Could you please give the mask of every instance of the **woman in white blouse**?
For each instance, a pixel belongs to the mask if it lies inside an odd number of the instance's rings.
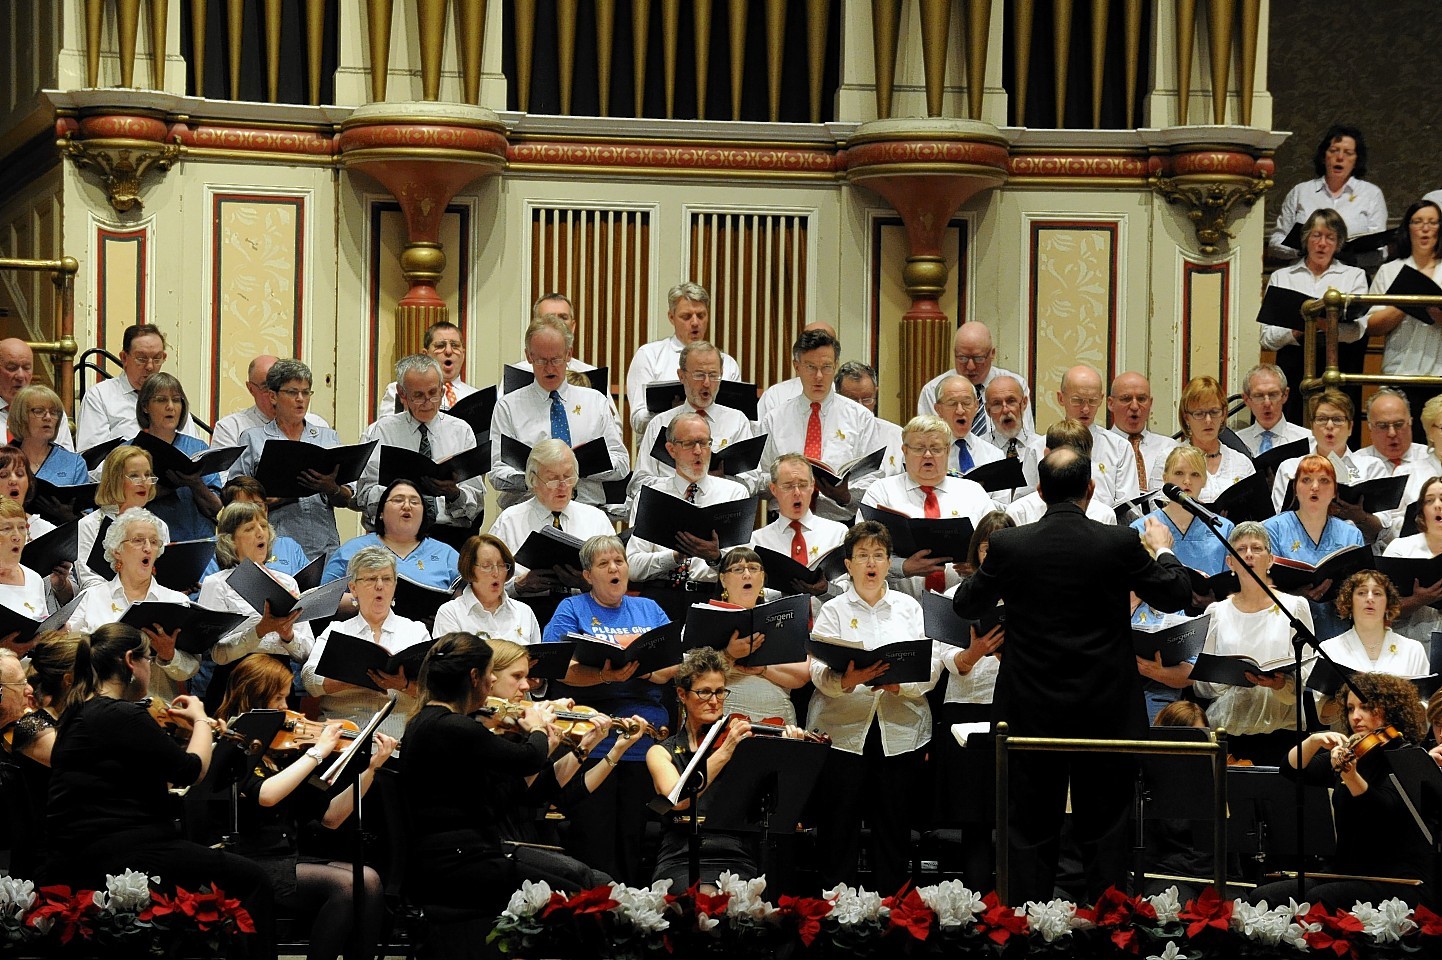
[[[1417,533],[1407,536],[1400,536],[1388,544],[1383,554],[1384,558],[1413,559],[1430,559],[1442,554],[1442,477],[1433,475],[1423,483],[1415,500],[1419,506],[1415,521]],[[1411,593],[1400,600],[1400,613],[1394,625],[1399,633],[1423,643],[1430,643],[1432,632],[1442,630],[1442,612],[1430,605],[1442,599],[1442,579],[1427,584],[1413,579]],[[1436,406],[1442,411],[1442,397],[1438,397]]]
[[[470,537],[462,546],[458,564],[460,573],[469,583],[469,589],[439,607],[435,617],[432,634],[436,639],[450,632],[467,632],[494,639],[503,639],[529,646],[541,641],[540,625],[530,607],[506,595],[505,584],[515,570],[514,558],[504,542],[490,533]]]
[[[885,663],[863,668],[850,667],[840,674],[813,657],[810,670],[814,686],[806,726],[829,734],[833,743],[814,794],[819,800],[817,815],[820,878],[823,886],[855,882],[862,818],[871,825],[873,883],[877,889],[897,889],[909,876],[909,845],[915,798],[905,785],[919,782],[924,749],[931,737],[931,712],[925,696],[939,677],[940,662],[934,656],[929,681],[898,684],[884,683]],[[884,525],[867,520],[851,528],[842,543],[850,584],[844,593],[824,604],[813,626],[813,633],[873,649],[893,641],[925,637],[921,607],[914,598],[887,587],[892,542]]]
[[[1368,333],[1386,335],[1381,371],[1386,374],[1434,375],[1442,372],[1442,309],[1428,307],[1432,323],[1426,323],[1393,306],[1376,306],[1366,315]],[[1373,278],[1369,293],[1380,294],[1387,292],[1404,267],[1410,267],[1437,281],[1442,252],[1439,248],[1439,231],[1442,227],[1442,208],[1432,201],[1422,200],[1409,206],[1399,222],[1396,258],[1383,264]],[[1403,389],[1414,408],[1420,407],[1434,391],[1431,387],[1412,387]]]
[[[48,614],[44,577],[21,564],[21,556],[28,539],[28,523],[24,508],[20,503],[8,497],[0,497],[0,604],[31,619],[40,620]],[[22,656],[28,651],[29,643],[22,647],[9,644],[7,638],[0,638],[0,646],[9,646]]]
[[[1205,502],[1212,502],[1233,484],[1256,472],[1249,457],[1220,442],[1220,432],[1226,424],[1227,399],[1225,391],[1214,377],[1204,375],[1192,379],[1184,388],[1178,406],[1180,423],[1187,442],[1203,452],[1208,476],[1198,498]]]
[[[1206,710],[1211,725],[1227,728],[1229,749],[1234,756],[1263,765],[1278,765],[1288,748],[1296,700],[1296,684],[1291,676],[1249,673],[1245,676],[1255,686],[1235,686],[1195,680],[1194,689],[1202,697],[1216,699]],[[1211,618],[1203,652],[1221,656],[1244,656],[1259,664],[1286,658],[1292,653],[1290,620],[1229,554],[1227,566],[1239,575],[1240,591],[1207,608]],[[1268,533],[1261,524],[1249,521],[1237,525],[1228,539],[1249,568],[1270,583],[1268,574],[1274,558]],[[1290,612],[1310,629],[1312,625],[1310,607],[1305,597],[1277,594]]]
[[[134,508],[145,508],[155,496],[157,483],[150,454],[137,446],[120,445],[107,455],[95,495],[96,509],[80,519],[77,532],[77,558],[73,568],[77,587],[83,590],[111,579],[113,572],[100,567],[93,569],[90,562],[96,542],[103,543],[108,528],[120,514]],[[162,542],[169,542],[169,529],[156,517]]]
[[[1337,612],[1344,619],[1351,619],[1354,627],[1321,643],[1321,649],[1341,666],[1364,672],[1385,673],[1407,678],[1424,676],[1431,672],[1427,651],[1418,641],[1394,632],[1391,627],[1401,610],[1400,596],[1395,586],[1386,575],[1375,570],[1361,570],[1351,575],[1341,586],[1335,601]],[[1319,710],[1319,719],[1329,725],[1344,718],[1343,702],[1332,700]],[[1339,692],[1345,701],[1345,688]]]

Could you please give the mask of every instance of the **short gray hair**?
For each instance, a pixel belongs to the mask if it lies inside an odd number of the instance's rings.
[[[672,418],[666,427],[666,442],[675,442],[677,427],[682,422],[698,422],[706,427],[708,438],[710,437],[710,424],[707,418],[696,412],[688,410]]]
[[[1266,373],[1275,377],[1284,391],[1289,387],[1286,375],[1280,367],[1273,363],[1259,363],[1248,370],[1243,379],[1243,388],[1244,394],[1251,394],[1251,381],[1257,374]]]
[[[145,508],[133,507],[120,514],[108,528],[103,543],[103,556],[107,563],[114,564],[115,554],[121,543],[129,538],[131,528],[139,524],[149,524],[155,529],[157,538],[163,540],[154,556],[158,557],[164,553],[164,536],[161,531],[165,526],[158,516]]]
[[[691,281],[675,284],[668,292],[668,314],[674,311],[677,302],[683,299],[701,303],[709,308],[711,300],[709,293],[705,288]]]
[[[571,476],[579,478],[578,469],[572,449],[565,441],[553,438],[549,438],[536,443],[528,456],[525,469],[525,482],[528,489],[534,490],[540,469],[569,463],[571,468]]]
[[[1392,397],[1398,399],[1403,403],[1407,416],[1411,416],[1410,403],[1405,393],[1392,387],[1383,386],[1370,396],[1365,407],[1365,416],[1370,417],[1370,411],[1374,402],[1382,397]]]
[[[1258,539],[1265,545],[1268,552],[1272,552],[1271,539],[1267,529],[1262,523],[1248,520],[1237,524],[1228,536],[1228,542],[1234,546],[1244,539]]]
[[[790,452],[782,454],[772,461],[769,468],[770,482],[775,483],[779,482],[779,473],[782,466],[789,463],[798,463],[805,466],[808,479],[815,479],[811,463],[800,453]]]
[[[574,335],[568,325],[553,314],[547,314],[531,321],[526,328],[523,341],[528,350],[533,338],[544,331],[550,331],[558,333],[563,339],[567,350],[570,351],[574,346]]]
[[[412,354],[404,357],[397,362],[395,370],[398,390],[404,393],[406,377],[411,374],[424,374],[435,373],[438,382],[443,382],[444,376],[441,366],[436,359],[427,354]]]
[[[714,353],[719,357],[721,353],[720,349],[708,340],[700,339],[684,345],[679,355],[678,364],[678,369],[686,369],[688,358],[699,353]]]
[[[593,564],[596,558],[607,553],[618,553],[625,559],[626,549],[620,538],[613,534],[605,534],[591,537],[582,544],[579,551],[582,569],[589,569]]]
[[[277,359],[266,374],[265,387],[272,392],[277,392],[288,383],[297,380],[305,382],[308,386],[313,384],[313,374],[311,369],[302,361],[292,358]]]
[[[851,380],[861,380],[869,377],[875,386],[879,388],[879,378],[875,369],[862,361],[852,360],[842,364],[835,375],[833,383],[835,388],[840,389],[844,381]]]
[[[346,566],[347,581],[353,583],[359,573],[372,570],[389,570],[394,572],[396,568],[394,555],[389,549],[376,545],[362,548],[352,555]]]

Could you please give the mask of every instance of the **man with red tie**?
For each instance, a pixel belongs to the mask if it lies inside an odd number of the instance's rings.
[[[886,508],[914,517],[946,518],[967,516],[974,526],[995,507],[985,490],[973,481],[948,475],[947,458],[952,436],[952,429],[937,416],[917,416],[903,428],[904,473],[880,479],[870,486],[861,502],[867,505]],[[938,557],[923,549],[909,557],[892,556],[888,585],[917,597],[927,588],[940,592],[959,582],[954,564],[965,559],[968,543],[958,542],[951,556]]]
[[[811,509],[816,489],[812,468],[804,456],[794,452],[780,455],[771,465],[769,490],[780,512],[775,521],[753,532],[751,544],[786,554],[799,563],[810,567],[842,542],[847,530],[844,524],[817,516]],[[823,599],[830,591],[830,584],[825,578],[817,583],[770,583],[771,587],[785,594],[804,592]],[[819,609],[819,599],[813,599],[813,617]]]

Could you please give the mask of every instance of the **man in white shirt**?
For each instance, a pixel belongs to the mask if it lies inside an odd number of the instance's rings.
[[[1132,455],[1141,492],[1149,492],[1160,485],[1165,457],[1179,442],[1171,437],[1155,433],[1148,429],[1153,400],[1149,382],[1145,376],[1136,372],[1124,372],[1114,379],[1107,400],[1107,406],[1112,418],[1111,433],[1127,443]]]
[[[446,411],[461,399],[478,390],[461,379],[466,359],[463,337],[459,327],[448,321],[440,321],[427,327],[423,341],[423,352],[436,360],[440,367],[443,376],[441,410]],[[397,382],[391,382],[386,388],[378,405],[377,418],[400,411],[403,407],[397,400]]]
[[[262,355],[254,358],[248,365],[246,387],[254,401],[251,407],[228,415],[218,420],[212,433],[211,448],[243,445],[241,439],[246,430],[266,425],[275,419],[276,412],[276,396],[267,386],[268,373],[278,358],[270,355]],[[324,428],[330,426],[323,418],[307,411],[305,419],[308,424]]]
[[[18,392],[33,382],[34,354],[26,342],[17,338],[0,339],[0,436],[8,438],[8,420],[10,406]],[[75,448],[75,441],[67,415],[62,409],[55,441],[58,445],[72,452]]]
[[[1276,364],[1264,363],[1252,367],[1244,378],[1244,401],[1254,416],[1254,423],[1235,432],[1254,456],[1265,453],[1274,447],[1299,439],[1311,439],[1312,433],[1306,427],[1289,422],[1284,415],[1284,407],[1289,397],[1289,390],[1285,374]]]
[[[1064,374],[1057,395],[1057,401],[1066,417],[1082,423],[1093,435],[1091,462],[1112,484],[1112,501],[1104,505],[1109,507],[1126,500],[1138,497],[1141,493],[1134,458],[1129,444],[1114,434],[1108,432],[1095,422],[1095,417],[1104,402],[1103,383],[1100,373],[1088,365],[1076,365]]]
[[[626,373],[626,390],[630,422],[636,435],[642,435],[653,414],[646,407],[645,391],[648,384],[671,379],[679,365],[679,353],[687,343],[708,338],[710,294],[702,287],[689,281],[672,287],[668,293],[668,319],[674,331],[670,337],[643,345],[634,356]],[[733,358],[722,353],[722,379],[736,381],[741,379],[739,366]]]
[[[993,491],[991,495],[994,502],[1003,506],[1035,490],[1038,480],[1038,465],[1044,453],[1044,440],[1029,428],[1023,415],[1027,408],[1027,399],[1022,383],[1010,374],[1002,374],[993,378],[984,391],[986,409],[991,426],[986,439],[1001,452],[1003,457],[1020,459],[1026,484],[1013,490]]]
[[[541,297],[533,305],[530,320],[534,321],[546,317],[552,317],[561,321],[568,327],[574,340],[577,328],[577,322],[572,303],[566,295],[558,292],[552,292]],[[584,373],[597,369],[596,366],[578,358],[573,355],[568,361],[567,370]],[[531,362],[523,358],[510,365],[518,369],[533,372]],[[504,393],[504,381],[498,385],[498,392]]]
[[[963,376],[954,374],[943,379],[939,386],[933,415],[944,421],[949,428],[948,471],[957,476],[962,476],[979,466],[1002,459],[1003,455],[995,446],[973,432],[973,424],[980,410],[980,404],[973,384]]]
[[[652,486],[661,492],[700,506],[743,500],[751,494],[743,485],[727,479],[710,475],[711,439],[708,419],[695,412],[685,412],[671,420],[667,430],[667,450],[676,462],[675,473]],[[633,583],[652,580],[652,586],[665,589],[709,592],[717,577],[715,565],[719,563],[723,549],[737,544],[722,543],[715,532],[707,540],[685,532],[678,533],[675,544],[656,544],[632,535],[627,545],[627,558]],[[631,523],[635,525],[639,501],[632,506]],[[669,605],[660,597],[656,597],[665,609]]]
[[[416,451],[434,461],[440,461],[473,448],[475,444],[475,434],[466,422],[442,413],[440,407],[444,396],[442,371],[439,362],[424,353],[405,357],[396,366],[398,392],[406,409],[402,412],[383,416],[369,426],[362,437],[363,442],[379,441],[358,483],[357,500],[367,527],[373,524],[384,488],[379,482],[379,469],[382,447],[388,445]],[[479,523],[484,511],[484,487],[480,476],[460,482],[426,479],[424,492],[433,497],[436,522],[429,535],[453,545],[455,540],[462,540]]]
[[[800,454],[787,452],[771,463],[769,489],[779,511],[778,519],[752,532],[751,545],[764,547],[786,555],[810,568],[843,541],[847,528],[844,524],[816,516],[811,507],[815,491],[814,477],[810,463]],[[775,583],[769,585],[785,594],[803,592],[813,595],[812,616],[819,611],[820,599],[832,592],[830,582],[825,578],[815,584],[797,580],[789,584]]]
[[[1412,419],[1409,402],[1404,394],[1390,387],[1382,387],[1369,398],[1366,407],[1366,416],[1372,445],[1357,451],[1360,455],[1373,457],[1383,462],[1390,476],[1405,464],[1427,460],[1428,451],[1427,445],[1412,442]]]
[[[994,365],[996,351],[989,327],[978,321],[971,321],[958,328],[953,340],[954,370],[942,373],[924,385],[918,398],[917,412],[920,416],[933,414],[940,385],[949,376],[955,374],[963,376],[973,385],[980,409],[984,389],[996,376],[1010,375],[1021,384],[1028,403],[1024,409],[1025,425],[1030,432],[1035,430],[1030,407],[1029,387],[1020,375]],[[980,436],[989,432],[990,425],[983,411],[973,421],[973,432]]]
[[[734,443],[754,436],[754,425],[742,412],[715,402],[721,378],[722,352],[707,340],[695,340],[682,348],[677,376],[685,392],[684,402],[652,418],[639,443],[628,495],[633,504],[642,486],[651,485],[675,473],[675,469],[652,455],[652,451],[672,420],[687,412],[698,413],[709,421],[713,452],[719,452]],[[734,478],[753,491],[759,485],[759,477],[751,471],[746,476]]]
[[[771,463],[783,453],[797,453],[837,470],[883,446],[876,436],[875,419],[866,408],[835,393],[834,380],[840,343],[826,331],[803,331],[792,347],[793,365],[803,385],[803,393],[772,410],[761,425],[761,432],[769,436],[760,467],[769,472]],[[866,487],[880,474],[874,471],[835,486],[818,476],[816,480],[819,493],[814,509],[819,515],[848,524]]]
[[[1065,449],[1089,457],[1094,443],[1095,435],[1090,428],[1074,419],[1064,419],[1052,425],[1046,432],[1043,458],[1052,452]],[[1018,526],[1034,522],[1046,513],[1047,505],[1038,490],[1016,500],[1005,509]],[[1109,500],[1096,496],[1097,465],[1093,462],[1092,466],[1093,482],[1093,492],[1085,506],[1086,517],[1101,523],[1116,525],[1116,516]]]
[[[533,448],[542,439],[564,439],[573,449],[591,441],[600,440],[606,449],[611,468],[580,480],[575,499],[599,508],[606,504],[602,481],[621,480],[630,473],[630,459],[609,397],[595,390],[567,383],[566,370],[573,343],[569,328],[557,318],[545,317],[531,322],[526,331],[526,355],[535,372],[534,382],[502,396],[497,402],[491,423],[490,482],[504,508],[528,498],[522,471],[504,462],[501,456],[502,437],[509,437]]]
[[[954,426],[935,416],[917,416],[904,427],[905,473],[876,480],[867,491],[862,503],[872,506],[885,507],[909,516],[942,518],[967,517],[974,526],[996,507],[981,485],[964,478],[948,475],[947,454],[954,436]],[[965,561],[966,543],[956,543],[956,556],[934,556],[926,549],[908,557],[892,555],[889,585],[919,597],[927,588],[941,592],[960,581],[953,564]],[[967,395],[975,399],[967,384]]]
[[[876,415],[876,400],[878,389],[878,379],[875,369],[859,361],[848,361],[840,367],[833,381],[837,393],[861,405],[873,414],[877,445],[886,444],[887,452],[879,473],[883,476],[893,475],[904,471],[904,459],[902,447],[902,427]]]
[[[127,327],[123,334],[123,346],[119,356],[123,366],[123,375],[101,381],[86,391],[78,416],[77,450],[83,451],[113,438],[132,439],[139,431],[136,409],[140,388],[149,377],[162,369],[167,356],[165,339],[159,328],[151,324],[137,324]],[[179,432],[199,438],[199,430],[187,412]]]
[[[800,378],[794,376],[788,379],[772,385],[763,390],[758,401],[756,422],[760,423],[775,406],[799,395],[802,391]],[[820,330],[840,339],[834,326],[824,321],[813,321],[803,327],[802,332]]]

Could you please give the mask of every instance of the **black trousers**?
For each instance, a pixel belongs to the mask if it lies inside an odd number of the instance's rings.
[[[655,797],[655,788],[645,763],[640,761],[621,761],[610,775],[587,799],[570,810],[571,826],[566,839],[568,852],[587,866],[629,885],[641,886],[649,883],[649,872],[643,865],[645,830],[648,818],[644,805]]]
[[[812,798],[817,828],[817,865],[823,889],[842,882],[856,884],[863,819],[871,831],[870,860],[872,875],[868,888],[889,896],[910,878],[911,834],[921,777],[924,749],[886,757],[882,748],[879,723],[872,722],[861,756],[831,748]]]

